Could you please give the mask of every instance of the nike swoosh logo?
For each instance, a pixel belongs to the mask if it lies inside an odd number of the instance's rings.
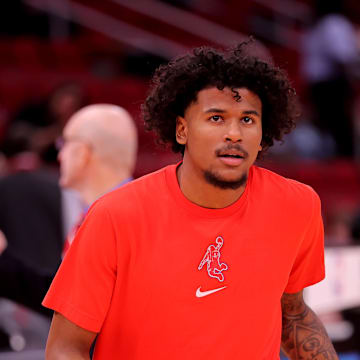
[[[196,291],[196,297],[200,298],[203,297],[204,297],[219,291],[224,289],[228,286],[225,286],[223,287],[211,290],[205,291],[201,291],[201,287],[199,287]]]

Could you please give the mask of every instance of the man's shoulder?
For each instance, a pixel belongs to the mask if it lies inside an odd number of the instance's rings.
[[[293,179],[288,178],[277,173],[273,171],[260,167],[255,166],[254,169],[254,176],[256,179],[256,181],[262,183],[262,186],[265,187],[267,192],[272,194],[276,194],[282,198],[297,201],[295,200],[309,201],[313,202],[315,198],[318,199],[318,196],[314,189],[310,186]]]

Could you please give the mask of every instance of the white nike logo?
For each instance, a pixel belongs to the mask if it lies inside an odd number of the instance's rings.
[[[201,291],[201,287],[199,287],[196,291],[196,297],[200,298],[203,297],[207,296],[214,293],[224,289],[227,287],[225,286],[223,287],[211,290],[205,291]]]

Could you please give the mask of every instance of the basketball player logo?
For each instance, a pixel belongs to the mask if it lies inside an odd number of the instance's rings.
[[[220,257],[221,255],[220,250],[224,242],[223,238],[220,236],[216,238],[216,246],[212,245],[208,246],[207,250],[203,258],[198,267],[198,270],[201,270],[206,263],[207,267],[207,271],[209,276],[217,279],[221,282],[225,281],[224,280],[224,275],[221,273],[229,268],[225,263],[220,263]]]

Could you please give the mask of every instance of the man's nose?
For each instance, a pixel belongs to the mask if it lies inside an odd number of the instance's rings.
[[[226,142],[238,142],[242,141],[243,137],[241,125],[238,120],[234,119],[233,121],[229,121],[227,126],[225,135],[224,137]]]

